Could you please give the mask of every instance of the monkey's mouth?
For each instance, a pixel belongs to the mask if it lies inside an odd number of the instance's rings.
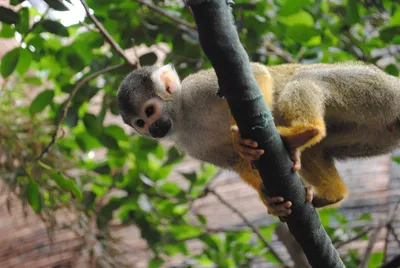
[[[166,136],[170,130],[172,125],[171,119],[162,117],[157,120],[150,126],[149,131],[150,135],[154,138],[162,138]]]

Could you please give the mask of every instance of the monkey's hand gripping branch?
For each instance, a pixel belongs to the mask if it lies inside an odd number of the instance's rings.
[[[265,152],[256,164],[266,189],[269,196],[281,196],[293,203],[292,212],[287,218],[289,229],[301,246],[308,260],[313,267],[345,267],[322,226],[314,207],[309,203],[305,203],[306,193],[298,175],[292,171],[293,165],[283,142],[275,127],[272,116],[268,110],[249,65],[249,59],[240,42],[233,21],[229,0],[189,0],[188,4],[192,9],[199,33],[200,43],[205,53],[209,58],[216,72],[222,94],[227,100],[232,113],[244,137],[250,138],[258,143],[260,148]]]

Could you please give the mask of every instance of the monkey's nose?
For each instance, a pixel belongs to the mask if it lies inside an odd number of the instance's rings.
[[[161,138],[167,135],[167,134],[170,130],[172,125],[171,120],[168,118],[164,118],[162,117],[157,120],[150,126],[149,131],[150,135],[155,138]]]

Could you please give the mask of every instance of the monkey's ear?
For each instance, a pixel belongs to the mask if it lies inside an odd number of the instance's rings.
[[[181,85],[179,77],[175,69],[172,64],[168,64],[166,65],[161,67],[153,73],[151,77],[153,82],[155,83],[156,88],[156,92],[161,98],[166,99],[171,99],[172,95],[180,91],[181,89]]]

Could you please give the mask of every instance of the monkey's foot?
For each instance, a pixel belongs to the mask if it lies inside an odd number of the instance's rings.
[[[291,209],[292,203],[289,201],[284,202],[284,198],[282,197],[269,197],[266,193],[264,186],[261,183],[260,190],[260,195],[263,202],[266,206],[268,210],[268,214],[279,217],[282,222],[284,222],[286,217],[291,214]],[[312,202],[313,200],[313,190],[312,186],[307,186],[306,188],[305,186],[306,194],[306,198],[305,202]]]
[[[328,206],[334,206],[339,204],[343,199],[344,198],[341,198],[337,200],[329,200],[321,196],[315,195],[313,198],[312,203],[315,208],[320,208]]]
[[[281,135],[281,137],[285,144],[289,152],[290,157],[293,162],[293,171],[296,172],[300,170],[301,168],[301,153],[299,149],[297,149],[307,143],[310,139],[314,138],[318,133],[318,129],[317,128],[309,129],[299,133],[295,134],[286,135],[286,134],[282,127],[278,127],[278,129]]]

